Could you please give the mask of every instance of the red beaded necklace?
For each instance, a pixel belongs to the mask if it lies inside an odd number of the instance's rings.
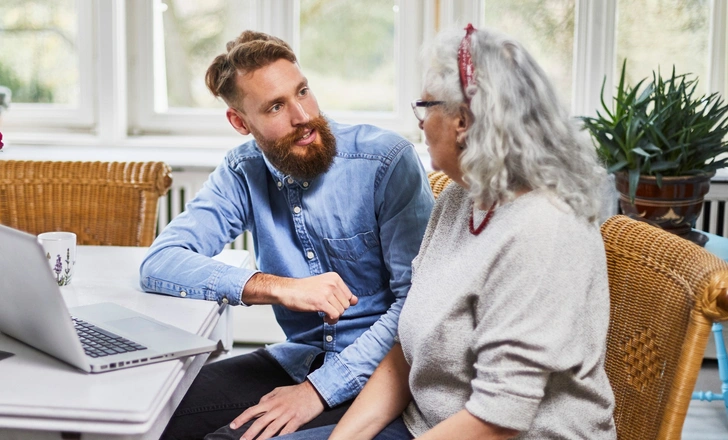
[[[474,226],[473,214],[474,208],[474,203],[470,210],[469,223],[469,229],[470,233],[477,236],[485,229],[494,213],[496,205],[496,202],[494,202],[490,209],[489,209],[480,225],[476,229]]]

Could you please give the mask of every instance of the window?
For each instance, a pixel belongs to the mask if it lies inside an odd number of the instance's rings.
[[[300,61],[321,107],[327,111],[394,112],[397,105],[396,93],[395,36],[399,6],[395,0],[373,0],[365,2],[354,0],[301,0],[300,23]]]
[[[413,26],[412,14],[403,14],[397,0],[376,0],[365,2],[353,0],[292,0],[258,1],[214,0],[203,2],[191,0],[142,0],[132,3],[139,14],[128,29],[139,31],[130,45],[135,52],[132,57],[137,61],[133,78],[140,93],[129,97],[134,110],[130,115],[131,134],[200,134],[211,133],[236,135],[224,117],[224,104],[213,98],[204,85],[204,73],[213,58],[224,51],[226,42],[237,37],[242,30],[252,29],[270,33],[286,40],[294,49],[324,112],[340,122],[369,122],[408,134],[417,133],[417,126],[409,111],[408,103],[417,92],[418,79],[404,78],[413,72],[419,41],[403,37],[402,29]],[[417,5],[409,0],[406,7],[411,10]],[[141,44],[150,36],[153,44]]]
[[[619,0],[617,6],[617,61],[615,68],[615,78],[619,77],[623,60],[627,59],[626,81],[631,84],[636,84],[640,79],[648,78],[648,83],[652,78],[652,72],[659,69],[663,78],[669,78],[674,65],[676,74],[691,74],[690,78],[699,77],[697,93],[703,94],[708,91],[709,52],[710,2],[705,0]]]
[[[7,87],[12,91],[12,114],[8,114],[8,122],[27,126],[34,122],[34,128],[39,130],[56,127],[90,128],[93,122],[92,94],[93,78],[91,63],[92,48],[90,35],[92,22],[90,3],[80,0],[25,0],[21,1],[7,1],[0,3],[0,56],[0,85]],[[43,121],[42,128],[37,125],[38,119]]]
[[[224,118],[224,104],[211,96],[204,84],[204,74],[213,57],[244,29],[253,29],[279,36],[292,45],[325,113],[341,123],[372,123],[396,131],[419,143],[422,136],[408,102],[419,97],[421,84],[420,47],[443,27],[457,25],[491,26],[520,40],[547,72],[574,115],[594,114],[599,107],[599,93],[605,76],[605,98],[609,100],[622,59],[627,58],[630,83],[646,76],[659,66],[666,73],[675,65],[678,71],[698,75],[701,92],[726,92],[728,6],[723,2],[703,0],[382,0],[127,0],[121,2],[92,0],[3,0],[0,4],[0,84],[13,88],[13,102],[1,121],[6,144],[92,146],[103,152],[110,147],[125,147],[110,154],[127,154],[129,147],[145,153],[158,147],[186,147],[185,152],[220,152],[243,140]]]
[[[575,0],[521,0],[519,1],[487,1],[485,8],[485,24],[511,36],[520,42],[541,66],[550,78],[567,108],[572,96],[572,64],[574,45]]]

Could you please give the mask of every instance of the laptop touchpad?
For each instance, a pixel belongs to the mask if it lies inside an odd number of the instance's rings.
[[[169,328],[142,317],[131,317],[118,320],[108,321],[106,324],[114,327],[125,332],[136,333],[142,332],[145,333],[163,331],[169,330]]]

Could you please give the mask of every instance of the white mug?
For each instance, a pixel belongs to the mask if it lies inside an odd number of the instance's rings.
[[[71,232],[48,232],[37,235],[38,239],[44,249],[53,275],[56,279],[59,286],[64,286],[70,283],[73,275],[76,257],[76,234]]]

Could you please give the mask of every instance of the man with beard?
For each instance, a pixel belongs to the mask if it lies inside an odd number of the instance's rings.
[[[227,44],[227,52],[215,58],[205,77],[209,90],[227,103],[227,121],[242,135],[252,134],[254,139],[230,151],[186,209],[167,226],[153,244],[141,267],[141,285],[147,291],[237,305],[271,304],[288,341],[205,366],[172,417],[162,438],[200,438],[215,431],[209,438],[261,439],[337,422],[394,342],[400,310],[410,287],[411,261],[417,254],[433,202],[426,175],[411,143],[394,133],[368,125],[344,126],[323,116],[290,47],[279,38],[248,30]],[[259,271],[227,266],[209,258],[246,230],[252,232]]]

